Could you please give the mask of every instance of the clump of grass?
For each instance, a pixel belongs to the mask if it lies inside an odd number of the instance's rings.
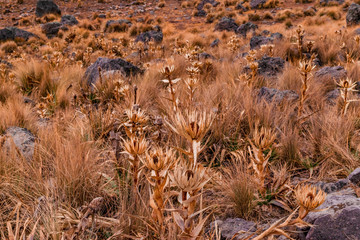
[[[261,20],[261,16],[258,14],[248,14],[248,17],[249,21],[260,21]]]
[[[241,175],[237,175],[237,177],[241,177],[242,180],[238,179],[234,179],[230,184],[230,196],[232,201],[234,205],[234,209],[237,215],[238,216],[242,218],[248,218],[252,211],[254,206],[254,200],[255,196],[253,192],[253,189],[248,178],[245,174]]]

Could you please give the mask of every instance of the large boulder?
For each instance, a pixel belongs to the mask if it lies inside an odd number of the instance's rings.
[[[333,67],[327,66],[325,67],[324,67],[315,72],[314,76],[320,80],[329,80],[333,81],[335,80],[337,81],[341,79],[346,77],[347,73],[343,66],[335,66]]]
[[[63,26],[60,22],[48,22],[50,23],[43,24],[42,27],[42,31],[48,38],[52,38],[56,36],[57,35],[59,31]]]
[[[352,3],[348,9],[347,15],[346,16],[346,20],[347,26],[356,25],[358,25],[360,22],[360,5],[355,3]]]
[[[239,34],[243,36],[244,37],[246,37],[248,32],[253,31],[254,31],[259,28],[258,27],[257,25],[251,22],[247,22],[247,23],[240,25],[236,30],[236,34]]]
[[[250,49],[255,49],[259,48],[263,45],[270,44],[274,41],[274,38],[270,37],[260,36],[253,36],[250,40]]]
[[[259,74],[266,77],[273,77],[282,72],[284,68],[285,62],[282,58],[278,57],[271,57],[265,56],[256,62],[258,62],[258,74]]]
[[[104,32],[114,32],[123,31],[128,28],[132,26],[132,24],[129,20],[125,19],[120,19],[118,20],[110,20],[106,22]]]
[[[218,6],[221,3],[215,0],[202,0],[197,6],[197,10],[202,10],[206,4],[210,4],[214,7]]]
[[[330,193],[327,197],[325,201],[318,209],[324,209],[323,211],[313,212],[309,213],[305,219],[308,223],[313,224],[313,227],[306,233],[303,239],[310,240],[317,240],[324,239],[328,240],[351,239],[359,239],[360,235],[360,198],[357,197],[353,189],[348,188],[337,192]]]
[[[38,0],[37,3],[35,13],[37,17],[41,17],[47,14],[50,14],[61,15],[61,11],[57,5],[51,0]]]
[[[150,31],[149,31],[142,33],[136,37],[135,42],[141,41],[145,43],[146,43],[152,40],[153,41],[157,43],[158,43],[162,42],[163,38],[163,34],[161,29],[160,26],[155,26],[154,30]]]
[[[216,24],[215,29],[215,31],[231,31],[235,32],[238,28],[239,27],[236,23],[234,19],[226,17],[224,17]]]
[[[61,17],[61,23],[64,24],[71,26],[76,25],[79,23],[77,19],[76,20],[75,16],[71,15],[65,15]]]
[[[5,132],[5,139],[4,146],[5,150],[9,150],[13,148],[14,147],[16,147],[19,151],[25,158],[29,160],[32,159],[34,151],[35,143],[35,136],[28,130],[24,128],[16,127],[9,127]]]
[[[14,27],[7,27],[5,28],[0,30],[0,42],[11,40],[19,40],[19,39],[27,41],[30,37],[34,37],[38,38],[38,36],[30,32]]]
[[[129,76],[138,74],[143,72],[141,69],[126,61],[120,58],[112,59],[99,57],[92,65],[88,67],[85,73],[85,76],[89,85],[94,84],[95,84],[99,77],[99,67],[101,70],[102,74],[107,74],[107,72],[119,72],[123,75],[129,77]]]
[[[267,1],[268,0],[251,0],[250,3],[250,7],[253,9],[257,9],[262,7]]]
[[[290,90],[281,90],[264,87],[263,87],[258,91],[257,95],[258,99],[263,100],[264,100],[269,103],[274,102],[279,104],[283,102],[284,101],[295,101],[299,99],[299,98],[298,94],[294,91]]]
[[[203,0],[196,6],[197,10],[195,14],[195,16],[200,17],[205,17],[207,14],[205,10],[204,11],[204,7],[206,4],[210,4],[214,7],[218,6],[221,3],[214,0]]]

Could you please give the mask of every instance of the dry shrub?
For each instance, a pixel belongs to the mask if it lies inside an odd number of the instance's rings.
[[[53,92],[52,89],[52,83],[50,75],[50,70],[48,65],[44,62],[38,62],[34,60],[24,63],[18,64],[15,72],[17,84],[23,93],[27,94],[31,94],[35,90],[40,92],[40,95],[45,96],[49,93]]]
[[[12,126],[16,126],[25,128],[35,133],[37,128],[36,123],[37,119],[34,113],[34,110],[29,105],[25,104],[23,99],[20,96],[16,95],[12,98],[7,100],[4,104],[0,104],[0,113],[2,117],[0,119],[0,133],[3,133],[8,127]]]

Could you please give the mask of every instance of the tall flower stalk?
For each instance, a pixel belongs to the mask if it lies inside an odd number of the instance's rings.
[[[176,98],[174,85],[182,79],[178,78],[174,79],[172,76],[172,75],[174,71],[174,65],[170,66],[165,66],[162,70],[161,68],[160,73],[162,73],[164,75],[165,79],[161,80],[163,82],[167,84],[168,84],[168,88],[170,93],[170,97],[172,98],[168,99],[173,103],[174,112],[178,110],[177,98]]]
[[[312,55],[309,60],[304,60],[300,61],[299,65],[299,69],[302,76],[302,85],[300,99],[298,113],[298,117],[300,117],[302,115],[305,101],[307,96],[306,96],[309,85],[309,80],[310,80],[312,76],[312,72],[316,66],[313,63],[313,61],[315,57],[315,55]]]

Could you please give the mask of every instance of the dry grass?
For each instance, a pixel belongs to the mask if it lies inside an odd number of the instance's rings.
[[[167,19],[146,14],[141,22],[132,17],[133,26],[117,25],[107,33],[103,33],[104,21],[98,18],[80,20],[80,24],[63,33],[63,37],[47,40],[40,32],[40,27],[33,21],[20,23],[27,26],[42,39],[31,39],[27,42],[6,42],[1,47],[1,57],[14,66],[0,65],[0,235],[5,239],[34,236],[34,239],[184,239],[212,239],[204,230],[212,217],[219,218],[234,216],[260,221],[276,218],[281,219],[254,239],[269,237],[277,233],[288,236],[287,228],[306,224],[302,219],[324,200],[325,195],[319,190],[309,186],[294,185],[294,176],[314,181],[343,178],[360,164],[359,107],[356,85],[350,79],[356,81],[360,75],[358,60],[360,39],[353,36],[352,29],[339,31],[338,25],[345,19],[338,6],[327,7],[313,13],[311,9],[304,13],[302,7],[281,10],[274,18],[269,9],[251,10],[240,15],[234,14],[237,1],[223,1],[216,8],[208,4],[203,7],[208,14],[207,19],[191,18],[192,26],[171,24]],[[259,28],[255,34],[268,30],[272,33],[281,32],[285,37],[254,51],[249,50],[250,33],[245,39],[228,32],[213,32],[217,19],[230,14],[239,23],[249,20],[258,21]],[[99,80],[93,85],[87,85],[83,73],[98,57],[123,58],[146,71],[142,75],[127,77],[121,74],[112,75],[100,70]],[[4,133],[11,125],[26,128],[36,136],[34,154],[31,160],[25,159],[17,149],[3,150]],[[258,62],[264,55],[286,59],[284,70],[276,76],[268,77],[261,75],[261,66]],[[292,90],[300,96],[293,101],[283,100],[279,103],[273,100],[259,99],[258,92],[262,86],[282,90]],[[336,82],[332,79],[310,78],[320,67],[343,65],[347,71],[347,77]],[[164,35],[163,43],[135,43],[134,37],[143,32],[153,30],[155,24],[160,24]],[[185,1],[177,4],[179,9],[191,15],[199,1]],[[331,104],[325,94],[337,89],[340,94]],[[161,1],[156,4],[165,11],[173,7],[170,3]],[[268,1],[264,8],[272,8],[286,3]],[[57,15],[36,20],[43,22],[57,20]],[[210,43],[216,38],[221,39],[218,47],[211,48]],[[319,197],[313,203],[307,198],[312,194]],[[262,25],[263,20],[277,22],[273,25]],[[314,68],[317,57],[321,65]],[[87,5],[79,0],[78,5]]]

